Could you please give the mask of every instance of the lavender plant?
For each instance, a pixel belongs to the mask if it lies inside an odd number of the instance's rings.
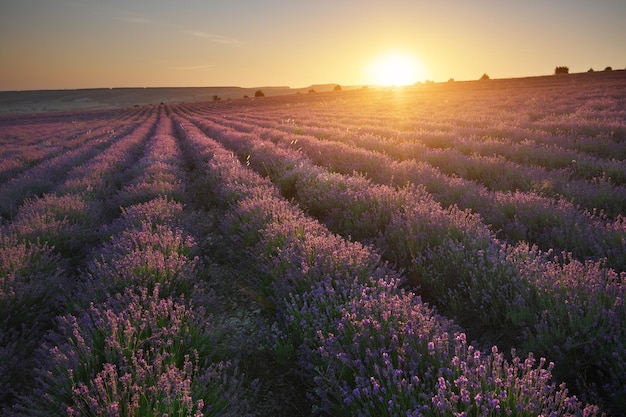
[[[58,254],[46,244],[21,240],[17,236],[0,232],[0,404],[7,403],[28,387],[33,377],[33,353],[39,344],[41,335],[53,327],[53,318],[63,311],[63,295],[72,290],[67,275],[66,266]]]
[[[116,198],[121,206],[126,206],[150,200],[160,195],[167,196],[174,199],[182,200],[185,192],[184,185],[182,180],[183,174],[179,165],[180,159],[180,153],[175,139],[171,134],[173,128],[171,120],[161,111],[155,129],[155,133],[148,144],[144,155],[132,169],[136,173],[135,178],[132,182],[117,193]]]
[[[588,261],[583,263],[572,258],[571,254],[564,253],[557,256],[551,252],[523,251],[518,250],[511,253],[523,267],[523,276],[538,288],[540,305],[537,311],[539,316],[525,338],[524,348],[553,359],[557,364],[554,372],[558,377],[579,390],[586,400],[605,404],[617,411],[626,403],[625,374],[626,332],[622,324],[626,319],[626,307],[624,303],[626,293],[625,276],[603,266],[603,262]]]
[[[32,242],[44,242],[53,247],[65,258],[78,260],[82,256],[87,244],[95,239],[92,227],[98,224],[102,214],[98,205],[90,201],[86,201],[82,196],[73,194],[59,195],[49,194],[40,198],[28,201],[22,205],[13,222],[8,225],[9,231],[23,239]]]
[[[251,220],[249,229],[239,227],[231,230],[237,236],[254,233],[255,238],[241,240],[271,279],[268,284],[270,296],[274,297],[278,320],[276,335],[278,349],[289,352],[283,345],[291,343],[304,375],[314,382],[312,395],[318,400],[320,411],[328,413],[362,415],[395,415],[413,412],[417,415],[437,415],[467,412],[468,408],[464,392],[461,400],[453,389],[446,389],[446,379],[454,376],[454,369],[460,369],[456,384],[469,392],[478,405],[473,408],[479,416],[482,398],[486,398],[485,409],[500,414],[517,412],[521,415],[531,415],[536,412],[585,414],[592,415],[599,410],[591,406],[586,408],[574,397],[568,397],[564,387],[557,388],[551,381],[550,371],[535,367],[530,356],[523,367],[504,363],[496,348],[477,369],[493,366],[497,375],[520,372],[520,378],[514,377],[506,387],[511,391],[510,397],[491,376],[485,384],[480,383],[481,371],[473,375],[467,371],[458,356],[453,357],[449,352],[462,352],[465,348],[478,365],[482,354],[467,346],[463,333],[455,338],[451,349],[447,329],[451,324],[435,315],[415,296],[399,291],[397,279],[370,280],[349,278],[357,276],[374,276],[376,265],[357,261],[359,273],[351,269],[351,253],[358,253],[358,247],[351,244],[335,247],[332,236],[314,223],[310,223],[275,198],[247,197],[236,203],[227,225],[249,224],[241,219]],[[467,390],[461,377],[472,378]],[[505,406],[500,405],[498,395],[505,395]],[[214,187],[228,187],[228,184],[215,184]]]
[[[195,244],[192,238],[179,230],[173,230],[158,224],[154,226],[148,223],[137,228],[128,228],[114,237],[102,247],[88,264],[87,274],[98,292],[118,292],[127,287],[147,288],[150,292],[158,284],[163,294],[174,296],[188,294],[193,285],[195,270],[198,259],[193,254]]]
[[[209,276],[199,258],[211,262],[213,244],[197,230],[215,221],[232,240],[227,252],[257,271],[241,277],[242,291],[259,301],[268,310],[256,314],[274,322],[270,338],[275,362],[302,379],[319,415],[600,415],[598,407],[585,405],[567,391],[561,380],[584,401],[600,403],[609,414],[621,415],[625,406],[624,281],[623,157],[625,136],[623,83],[599,84],[590,89],[559,85],[539,89],[534,79],[520,87],[511,82],[506,89],[482,88],[430,85],[428,95],[418,88],[395,91],[358,91],[348,94],[215,103],[190,103],[100,112],[38,116],[26,126],[22,117],[3,118],[0,133],[1,290],[0,314],[0,407],[19,415],[246,414],[247,378],[237,372],[236,329],[239,315],[208,315],[199,305],[216,312],[222,307],[201,294]],[[403,287],[406,278],[422,286],[414,290],[458,320],[454,324]],[[62,317],[41,351],[36,349],[56,314]],[[223,220],[203,219],[215,206],[225,214]],[[264,333],[238,345],[241,351],[268,335]],[[34,351],[38,356],[37,381],[33,381]],[[183,204],[199,209],[193,220]],[[482,343],[468,344],[464,331]],[[513,344],[524,354],[507,353]]]
[[[92,136],[89,130],[75,148],[71,147],[72,140],[64,141],[64,147],[68,150],[43,161],[0,185],[0,214],[9,219],[14,216],[19,206],[25,199],[37,197],[50,192],[61,183],[67,179],[66,175],[71,169],[84,163],[107,149],[116,139],[115,133],[116,124],[111,125],[111,120],[108,120],[108,129],[101,133]],[[118,133],[123,136],[137,127],[135,122],[126,127],[119,126]],[[35,133],[34,137],[38,137]]]
[[[16,415],[64,415],[139,416],[151,414],[167,415],[234,415],[246,411],[244,391],[236,370],[230,363],[216,360],[212,357],[212,350],[216,343],[211,337],[211,325],[201,310],[160,296],[158,285],[151,294],[144,289],[140,294],[130,290],[111,298],[105,303],[91,306],[81,314],[60,317],[57,333],[51,335],[40,357],[38,387],[31,396],[24,397],[17,408]]]
[[[82,165],[76,167],[68,174],[68,178],[56,192],[63,193],[74,193],[81,192],[86,194],[92,199],[97,199],[104,201],[127,181],[128,176],[126,172],[139,157],[141,150],[153,131],[156,121],[156,115],[152,115],[141,125],[131,133],[119,139],[105,152],[100,153],[95,157]]]

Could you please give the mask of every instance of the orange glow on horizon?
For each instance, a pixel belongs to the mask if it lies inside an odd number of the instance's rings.
[[[424,70],[417,57],[410,53],[399,51],[394,51],[380,55],[372,61],[366,69],[368,79],[368,83],[384,86],[404,86],[413,84],[424,79]]]

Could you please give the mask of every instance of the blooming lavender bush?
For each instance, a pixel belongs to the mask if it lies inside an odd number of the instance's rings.
[[[314,223],[309,226],[305,218],[299,219],[297,212],[271,197],[263,199],[251,197],[238,203],[226,223],[237,236],[255,234],[256,238],[240,240],[259,261],[261,268],[271,279],[266,285],[277,309],[278,327],[276,331],[277,349],[289,352],[283,345],[291,343],[305,377],[314,382],[312,395],[319,401],[320,411],[334,414],[365,415],[395,415],[408,413],[418,415],[442,415],[471,411],[480,412],[532,414],[538,412],[583,414],[583,407],[575,397],[568,397],[565,389],[554,386],[549,370],[543,370],[543,362],[536,369],[530,357],[521,368],[518,359],[509,367],[495,347],[482,363],[480,351],[467,346],[464,335],[460,334],[450,343],[447,330],[454,328],[448,321],[435,315],[415,296],[401,292],[396,279],[349,279],[356,276],[374,276],[377,266],[376,258],[369,258],[374,263],[352,262],[350,253],[358,254],[359,247],[349,244],[335,246],[333,237]],[[493,376],[487,378],[482,370],[490,366],[494,375],[514,375],[504,386]],[[473,374],[465,369],[465,356],[473,357],[478,371]],[[598,410],[590,406],[584,410],[585,414],[594,415]],[[275,215],[274,207],[280,207],[287,215]],[[240,226],[249,223],[240,219],[251,219],[250,230]],[[448,386],[453,380],[461,394]],[[228,184],[216,184],[215,187],[228,187]],[[477,404],[468,405],[471,397]],[[357,270],[350,269],[356,264]]]
[[[167,196],[159,196],[149,201],[121,208],[121,216],[110,224],[102,225],[101,233],[105,239],[121,233],[128,228],[137,228],[148,227],[149,230],[158,225],[171,228],[182,228],[185,221],[184,208],[182,203],[170,200]]]
[[[537,367],[532,355],[522,361],[513,351],[511,362],[507,362],[495,346],[485,355],[467,343],[463,333],[450,334],[451,326],[435,316],[417,300],[404,296],[391,296],[374,292],[349,306],[335,332],[320,337],[324,343],[317,352],[319,363],[315,368],[318,373],[315,392],[322,400],[322,408],[331,413],[369,416],[394,415],[426,416],[456,415],[596,415],[600,412],[596,406],[584,406],[575,397],[569,396],[565,385],[557,386],[552,380],[552,363],[546,369],[544,358]]]
[[[121,206],[127,206],[151,200],[159,196],[166,196],[179,201],[183,200],[185,189],[182,179],[183,175],[179,165],[180,155],[174,138],[169,135],[162,134],[153,136],[147,147],[144,157],[131,169],[137,173],[134,180],[117,193],[116,198]],[[168,131],[167,126],[161,127],[165,119],[160,119],[157,129]]]
[[[88,265],[87,270],[90,278],[96,287],[103,285],[106,292],[117,292],[128,286],[135,286],[141,288],[153,289],[155,285],[160,284],[163,293],[170,295],[180,295],[188,293],[193,286],[194,271],[197,258],[192,255],[194,244],[192,237],[184,236],[181,231],[174,231],[157,225],[156,231],[150,231],[147,226],[141,229],[129,229],[106,244]]]
[[[539,79],[513,80],[479,86],[463,83],[382,91],[371,89],[341,94],[208,103],[183,103],[118,110],[2,118],[0,129],[0,257],[2,277],[0,308],[0,412],[22,415],[245,414],[256,376],[273,378],[261,389],[276,405],[293,392],[299,415],[311,404],[319,415],[600,415],[601,411],[578,400],[599,403],[610,415],[623,415],[625,404],[624,288],[625,242],[624,215],[624,78],[615,72],[609,79],[595,79],[591,89],[553,79],[548,89]]]
[[[68,178],[56,191],[60,193],[82,193],[86,199],[93,199],[105,201],[125,184],[131,178],[133,173],[131,167],[139,159],[144,146],[154,129],[157,116],[153,114],[144,121],[137,129],[119,139],[108,148],[106,152],[102,152],[82,165],[74,167],[68,174]]]
[[[67,277],[66,266],[58,254],[46,244],[26,242],[0,230],[0,404],[8,401],[28,386],[33,377],[31,370],[33,366],[32,354],[39,344],[41,335],[53,326],[53,317],[63,311],[63,296],[71,290]]]
[[[150,414],[167,415],[234,415],[245,410],[245,397],[235,368],[227,362],[220,361],[213,357],[213,350],[217,341],[211,337],[211,324],[202,311],[160,296],[158,284],[152,293],[143,290],[140,294],[130,290],[111,298],[105,303],[90,306],[87,310],[77,316],[69,315],[60,318],[57,333],[51,335],[42,352],[38,369],[39,383],[33,395],[23,398],[17,409],[17,415],[63,415],[140,416]]]
[[[302,163],[281,178],[290,177],[288,184],[296,189],[293,194],[313,214],[323,219],[334,230],[362,239],[380,233],[379,247],[385,248],[385,256],[406,269],[413,281],[422,283],[421,292],[437,302],[442,309],[455,317],[475,334],[482,334],[482,341],[498,339],[510,347],[521,340],[526,327],[536,322],[541,307],[534,284],[520,275],[517,265],[508,258],[507,249],[499,244],[478,218],[453,208],[446,214],[427,198],[421,200],[404,196],[406,202],[398,204],[391,199],[385,205],[382,189],[354,177],[344,178],[336,174],[326,174]],[[247,136],[238,137],[236,148],[245,153],[262,148]],[[267,154],[269,149],[266,145],[256,157],[257,167],[280,167]],[[278,177],[278,184],[284,184],[280,178],[281,169],[262,170]],[[569,229],[557,228],[554,236],[570,233]],[[603,225],[592,230],[591,236],[603,233]],[[565,236],[564,242],[573,242],[580,233],[574,237]],[[248,140],[249,148],[243,147],[242,140]],[[274,153],[273,157],[280,158],[281,153]],[[225,142],[230,144],[232,139],[224,138]],[[387,211],[375,209],[386,206]],[[591,227],[583,222],[582,227]],[[569,243],[560,243],[564,248]]]
[[[453,346],[449,346],[447,329],[455,328],[445,320],[436,316],[413,295],[397,292],[397,282],[393,280],[365,285],[361,279],[353,281],[331,266],[349,248],[319,251],[328,245],[321,236],[318,244],[312,233],[300,234],[295,222],[271,223],[260,231],[261,235],[280,230],[281,238],[267,240],[275,255],[269,256],[279,268],[268,270],[273,278],[273,294],[287,294],[276,298],[279,321],[283,326],[277,334],[278,343],[294,343],[303,372],[315,381],[314,393],[322,410],[332,414],[371,415],[395,415],[413,410],[418,415],[436,415],[473,410],[479,415],[484,412],[505,413],[516,412],[522,415],[545,412],[583,414],[583,405],[574,397],[568,397],[565,387],[558,387],[552,382],[550,370],[543,370],[543,361],[537,369],[530,358],[521,366],[517,357],[510,366],[496,348],[480,363],[480,352],[468,347],[463,334],[457,337]],[[452,357],[450,351],[463,352],[474,359],[477,372],[471,375],[457,356]],[[502,385],[495,375],[514,375]],[[454,387],[461,385],[468,393],[450,388],[452,381],[456,381]],[[599,411],[590,405],[584,412],[591,415]],[[481,369],[489,368],[494,376],[486,377]],[[255,254],[263,251],[263,245],[256,244]],[[472,381],[463,384],[463,377]],[[475,403],[470,404],[467,398],[472,398]],[[339,262],[347,266],[351,262]]]
[[[19,175],[14,177],[0,185],[0,213],[6,218],[11,219],[25,199],[37,197],[51,191],[56,186],[63,181],[68,171],[73,167],[93,157],[103,150],[113,139],[110,138],[105,142],[91,141],[77,149],[70,150],[37,165]]]
[[[151,201],[122,209],[122,216],[110,224],[102,227],[100,233],[104,241],[91,255],[85,266],[86,287],[84,288],[87,299],[103,300],[111,294],[122,292],[126,288],[146,289],[151,292],[158,284],[162,296],[177,296],[190,295],[198,285],[198,269],[199,261],[195,239],[185,231],[186,219],[182,204],[172,201],[165,197],[159,197]]]
[[[53,246],[62,256],[68,259],[79,259],[88,243],[94,240],[93,226],[99,224],[101,215],[100,207],[93,202],[87,201],[81,196],[73,194],[59,195],[49,194],[40,198],[28,201],[22,205],[13,222],[8,226],[13,233],[30,242],[46,242],[49,246]]]
[[[541,304],[537,310],[538,317],[534,326],[525,339],[524,348],[549,357],[556,361],[555,375],[579,389],[585,399],[610,404],[616,411],[626,404],[626,330],[623,325],[626,320],[626,294],[625,273],[618,274],[604,267],[603,263],[590,261],[583,263],[572,258],[571,254],[564,253],[558,257],[550,253],[535,252],[513,251],[510,256],[518,258],[518,263],[524,266],[522,271],[524,278],[535,284],[539,291],[538,300]]]
[[[499,167],[492,174],[484,163],[471,169],[486,179],[475,178],[471,181],[456,181],[450,178],[424,179],[424,166],[403,177],[410,182],[429,185],[427,189],[440,201],[471,209],[481,214],[487,223],[510,242],[521,240],[539,244],[543,249],[556,248],[571,250],[580,260],[589,257],[608,257],[610,266],[623,270],[623,244],[624,232],[618,228],[611,228],[612,221],[585,212],[560,195],[570,196],[563,185],[561,192],[544,193],[532,187],[516,184],[495,189],[512,190],[507,192],[490,192],[489,181],[501,181],[505,172],[512,177],[511,181],[517,181],[523,168],[515,169]],[[306,136],[290,141],[297,142],[298,150],[302,149],[313,162],[345,174],[360,172],[378,182],[384,184],[395,181],[402,176],[391,158],[351,147],[343,143],[321,141]],[[597,200],[588,206],[597,210],[606,206],[598,205],[599,200],[612,200],[611,206],[624,206],[615,200],[624,193],[613,186],[603,198],[598,190]],[[462,164],[455,160],[452,150],[436,154],[457,171]],[[542,181],[539,175],[530,175],[523,181],[546,184],[558,183],[558,179],[550,178]],[[568,181],[567,189],[584,187],[597,190],[600,186],[596,184],[590,187],[586,184],[575,185]],[[463,188],[457,191],[463,194],[443,197],[459,187]],[[264,167],[273,164],[261,155]],[[446,184],[441,192],[435,188],[442,181]],[[273,158],[285,159],[277,152]],[[472,193],[480,198],[464,197]],[[581,204],[580,197],[575,200],[577,205]],[[395,182],[401,186],[405,182]],[[283,140],[283,147],[288,144]],[[612,210],[614,218],[616,212]],[[473,182],[478,181],[480,186]]]

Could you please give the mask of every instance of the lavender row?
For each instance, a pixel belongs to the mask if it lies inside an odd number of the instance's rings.
[[[295,354],[317,400],[320,411],[335,415],[446,415],[450,413],[484,414],[569,412],[575,415],[590,415],[598,410],[590,405],[583,411],[580,403],[551,381],[551,365],[547,367],[542,359],[537,367],[531,355],[523,361],[514,354],[512,362],[507,362],[494,346],[490,353],[483,353],[470,346],[458,328],[423,304],[418,296],[399,290],[400,276],[366,246],[340,238],[276,195],[275,187],[243,167],[232,155],[189,123],[179,119],[181,134],[194,151],[208,178],[206,183],[214,197],[223,202],[229,213],[224,225],[233,236],[235,243],[245,248],[262,273],[256,284],[258,291],[273,303],[277,315],[276,349]]]
[[[494,84],[479,91],[464,91],[465,87],[456,85],[389,91],[377,90],[320,95],[314,99],[302,97],[299,101],[311,104],[304,106],[256,105],[232,103],[229,107],[229,114],[245,115],[259,124],[269,123],[269,127],[279,122],[289,124],[296,130],[302,125],[328,131],[350,130],[384,138],[402,138],[410,142],[419,142],[431,148],[449,148],[458,138],[473,138],[479,140],[491,138],[513,145],[524,143],[531,146],[554,148],[559,154],[561,149],[565,158],[574,150],[584,160],[586,154],[605,159],[626,160],[626,150],[624,117],[626,105],[624,98],[625,85],[622,79],[596,85],[593,89],[580,88],[577,84],[562,85],[550,90],[543,85],[530,87],[526,85],[503,89]],[[206,104],[203,109],[218,115],[220,106]]]
[[[60,182],[65,181],[68,172],[73,168],[99,155],[111,145],[120,139],[112,133],[108,136],[92,138],[77,148],[63,153],[53,158],[46,160],[23,172],[19,175],[0,185],[0,192],[2,196],[0,202],[0,213],[9,219],[14,215],[17,208],[25,199],[43,195],[44,193],[52,191]],[[134,124],[122,130],[122,138],[128,136],[138,127]]]
[[[363,177],[332,174],[313,166],[297,153],[275,147],[266,141],[214,127],[209,133],[237,153],[242,161],[272,179],[288,197],[292,197],[312,214],[324,220],[331,230],[356,239],[375,243],[387,259],[404,269],[412,284],[420,285],[419,291],[482,338],[484,344],[499,338],[509,344],[523,343],[526,350],[565,359],[556,370],[559,375],[589,392],[589,385],[595,384],[594,390],[612,401],[625,395],[622,376],[626,361],[624,354],[626,335],[620,323],[626,319],[626,309],[620,301],[626,293],[624,277],[605,267],[603,262],[580,263],[564,253],[565,263],[549,251],[543,253],[526,245],[511,247],[501,245],[475,215],[454,208],[444,209],[419,187],[399,190],[384,186],[376,186]],[[550,272],[528,274],[525,261],[532,258]],[[557,308],[564,293],[582,294],[564,308]],[[563,343],[563,329],[560,325],[569,322],[566,337],[579,338],[579,343]],[[585,375],[584,379],[578,379],[577,373]],[[573,274],[576,278],[564,279]]]
[[[399,91],[386,98],[380,92],[376,102],[366,95],[367,100],[351,96],[348,100],[328,100],[318,107],[272,108],[268,107],[236,113],[237,106],[233,110],[234,115],[217,116],[239,130],[237,119],[245,119],[248,124],[314,135],[318,137],[360,143],[374,150],[385,151],[399,160],[412,158],[438,166],[447,173],[478,181],[495,190],[533,190],[549,197],[559,194],[589,210],[603,210],[613,217],[623,211],[626,193],[623,186],[624,174],[624,158],[618,158],[620,140],[594,137],[590,146],[607,149],[607,154],[602,157],[593,156],[583,152],[576,153],[560,146],[538,144],[532,140],[542,131],[526,130],[518,140],[513,139],[520,135],[519,121],[507,119],[516,116],[506,112],[498,119],[487,119],[486,109],[481,109],[477,116],[479,121],[438,120],[443,109],[450,109],[428,101],[422,104],[418,93],[400,95]],[[498,149],[506,148],[508,152],[494,155],[493,149],[483,156],[475,154],[473,146],[484,142],[499,143]],[[499,131],[489,134],[483,130],[468,132],[456,127],[470,123],[482,123]],[[611,122],[622,122],[618,111],[614,111],[603,125],[595,121],[606,133],[618,128]],[[556,171],[545,168],[534,156],[561,164]],[[517,149],[522,152],[515,162],[505,157]],[[375,107],[376,113],[368,115],[368,107]],[[457,109],[452,113],[459,117],[466,117]],[[421,113],[434,112],[429,120]],[[432,118],[437,120],[435,130],[431,129]],[[566,143],[579,140],[568,135]],[[391,111],[400,108],[399,117]],[[470,111],[476,111],[470,101]],[[573,123],[570,128],[576,131]]]
[[[83,195],[73,194],[58,195],[51,194],[28,202],[22,206],[13,222],[1,229],[2,245],[0,249],[1,290],[0,305],[2,320],[0,331],[3,365],[0,374],[0,382],[3,386],[3,394],[0,403],[11,403],[14,397],[32,385],[34,352],[46,331],[52,327],[52,320],[58,314],[63,314],[68,305],[76,304],[76,267],[98,238],[96,230],[105,220],[102,202],[85,199]]]
[[[140,156],[146,143],[154,132],[158,114],[154,111],[143,123],[130,133],[125,135],[104,151],[82,165],[77,166],[67,173],[67,178],[63,184],[54,190],[58,193],[84,193],[86,197],[105,201],[121,187],[126,179],[133,174],[124,172],[132,167]]]
[[[196,250],[194,238],[185,230],[183,206],[180,201],[185,199],[184,178],[180,150],[172,134],[172,122],[161,108],[156,123],[151,126],[143,156],[131,166],[126,175],[130,178],[120,190],[109,194],[114,205],[120,207],[122,212],[121,218],[101,228],[101,234],[106,242],[89,264],[87,269],[93,283],[106,286],[98,292],[107,296],[121,292],[128,287],[144,288],[151,294],[158,285],[163,296],[183,297],[192,293],[198,260],[193,254]]]
[[[389,155],[397,161],[410,161],[423,162],[435,167],[447,175],[459,177],[482,185],[492,191],[512,191],[533,192],[551,199],[562,196],[575,205],[590,210],[601,210],[611,218],[623,213],[626,206],[625,163],[621,161],[592,161],[583,157],[568,159],[566,167],[555,170],[548,170],[540,166],[528,166],[506,160],[501,152],[488,155],[467,155],[463,149],[467,142],[475,142],[474,140],[454,141],[448,149],[428,149],[420,144],[404,142],[349,133],[336,136],[332,135],[326,139],[344,142]],[[550,155],[552,160],[557,161],[560,155],[553,148],[535,149],[535,152]],[[504,147],[510,151],[513,147],[506,145]]]
[[[63,196],[50,195],[28,202],[21,207],[13,222],[0,229],[0,318],[0,391],[0,406],[12,403],[17,395],[32,385],[34,353],[43,336],[53,325],[53,318],[65,311],[67,301],[73,292],[75,282],[72,278],[73,266],[92,240],[93,227],[101,218],[100,207],[93,202],[87,202],[81,196],[68,194]]]
[[[161,109],[153,133],[148,140],[144,154],[138,161],[130,166],[128,175],[133,178],[124,188],[114,193],[113,197],[109,197],[112,205],[125,207],[130,205],[148,201],[159,196],[164,196],[177,201],[182,201],[185,194],[181,164],[181,155],[175,139],[172,135],[172,121]]]
[[[193,254],[195,242],[181,227],[183,205],[161,198],[128,207],[110,231],[114,233],[93,255],[87,265],[86,280],[81,291],[83,308],[59,318],[56,331],[50,335],[41,350],[37,369],[38,383],[32,394],[22,397],[15,409],[15,415],[62,415],[69,416],[92,415],[140,416],[145,415],[235,415],[244,408],[245,398],[240,398],[241,381],[235,367],[229,362],[220,359],[216,347],[218,342],[213,334],[212,322],[200,305],[194,305],[188,298],[210,302],[209,298],[194,293],[198,260]]]
[[[59,318],[56,331],[50,335],[40,353],[37,371],[39,383],[31,395],[23,396],[15,409],[15,415],[145,415],[149,414],[190,415],[240,415],[245,409],[246,398],[242,397],[241,377],[233,364],[219,357],[218,339],[214,334],[214,323],[202,308],[212,302],[198,277],[200,267],[195,240],[185,231],[183,207],[180,203],[175,203],[161,187],[152,188],[164,179],[181,180],[177,149],[168,127],[169,120],[161,113],[155,135],[151,136],[144,156],[131,171],[138,175],[119,192],[115,199],[118,203],[143,201],[153,192],[154,199],[124,208],[120,219],[103,228],[101,234],[105,241],[92,255],[85,268],[83,283],[78,291],[77,312]]]
[[[125,143],[137,140],[131,134],[119,140],[84,166],[92,173],[91,190],[77,188],[76,193],[48,194],[38,198],[28,200],[20,207],[13,219],[0,230],[2,238],[1,256],[2,282],[2,314],[6,319],[0,328],[5,364],[0,380],[6,390],[0,402],[8,402],[31,384],[33,354],[42,336],[52,325],[54,315],[61,314],[74,293],[76,269],[98,238],[96,229],[105,222],[104,203],[87,197],[90,191],[103,190],[107,172],[123,171],[124,166],[116,161],[120,154],[112,153],[107,157],[107,151],[123,148]],[[64,188],[72,181],[71,177],[57,188]]]
[[[378,132],[371,120],[340,120],[330,117],[320,120],[310,113],[299,115],[294,113],[287,123],[276,115],[273,120],[264,115],[245,115],[247,121],[256,125],[312,135],[321,138],[361,144],[375,150],[386,152],[400,160],[412,158],[425,161],[468,179],[480,180],[491,189],[530,189],[538,186],[533,182],[554,181],[552,192],[559,192],[569,197],[574,191],[565,188],[563,184],[571,180],[581,184],[586,183],[575,179],[584,179],[602,183],[606,188],[624,184],[626,180],[624,173],[624,158],[616,159],[615,148],[604,157],[600,157],[554,145],[544,145],[528,139],[514,141],[509,138],[520,134],[511,129],[501,131],[495,136],[430,131],[421,120],[415,127],[420,130],[406,130],[401,127],[392,131]],[[481,177],[473,178],[476,166],[486,173]],[[229,119],[235,122],[241,116],[236,115]],[[595,139],[596,146],[602,146],[600,139]],[[528,132],[529,137],[536,136],[535,132]],[[449,163],[452,158],[455,164]],[[494,172],[498,175],[488,175]],[[506,171],[500,170],[504,166]]]
[[[0,118],[0,143],[4,146],[0,153],[0,182],[6,181],[12,177],[37,164],[71,150],[89,141],[101,141],[111,136],[124,125],[136,125],[139,121],[131,112],[110,114],[104,112],[101,116],[78,121],[65,115],[51,119],[43,116],[25,118],[21,117],[14,119]]]
[[[596,210],[614,218],[623,213],[626,206],[626,189],[624,185],[624,162],[614,161],[591,162],[589,158],[569,159],[565,168],[550,170],[537,166],[527,166],[505,160],[502,154],[478,155],[466,155],[463,151],[463,144],[453,143],[451,148],[443,149],[428,149],[423,145],[351,133],[328,136],[324,139],[344,142],[389,155],[397,161],[409,161],[422,162],[435,167],[449,176],[457,176],[466,180],[475,182],[492,191],[512,191],[533,192],[550,199],[563,197],[573,204],[590,211]],[[544,152],[556,161],[560,156],[551,148],[549,149],[535,149],[536,152]],[[508,150],[515,149],[507,145]]]
[[[136,173],[129,169],[133,166],[139,157],[143,144],[147,141],[156,121],[155,113],[138,128],[113,142],[110,146],[82,164],[75,167],[66,174],[64,183],[55,183],[54,194],[46,194],[41,197],[27,200],[19,208],[14,218],[5,227],[9,233],[29,242],[44,242],[53,247],[66,259],[79,258],[88,248],[84,243],[97,239],[93,229],[103,223],[104,209],[111,206],[110,196],[115,194]]]
[[[451,299],[449,290],[458,287],[468,276],[510,287],[511,292],[526,293],[524,289],[510,283],[514,269],[502,262],[501,245],[477,216],[454,208],[444,209],[423,189],[414,187],[398,190],[382,185],[374,185],[364,177],[334,174],[315,166],[300,153],[277,147],[252,135],[241,134],[198,120],[203,131],[236,154],[241,160],[276,183],[285,197],[293,198],[312,215],[322,220],[331,230],[367,243],[377,243],[385,257],[403,269],[407,275],[410,285],[417,286],[440,306],[466,304],[463,311],[447,310],[454,316],[465,317],[472,322],[487,325],[498,322],[512,314],[506,312],[511,308],[525,310],[525,303],[517,306],[503,296],[502,288],[493,288],[494,294],[471,297],[467,294],[454,294],[458,299]],[[466,262],[480,252],[492,266],[491,274],[479,273],[484,266],[476,258],[476,271],[472,274]],[[459,258],[458,263],[464,264],[455,266],[447,261],[446,247]],[[472,301],[479,303],[485,298],[492,306],[472,305]],[[497,299],[503,299],[499,309],[493,310]],[[486,285],[476,282],[472,287],[479,290]],[[493,277],[493,271],[499,271],[498,275]]]
[[[340,143],[321,142],[309,137],[294,138],[288,134],[280,143],[303,150],[314,162],[343,173],[350,173],[355,170],[363,173],[379,183],[401,185],[406,183],[423,184],[444,205],[457,205],[462,208],[468,208],[482,216],[485,222],[509,242],[526,241],[539,245],[545,250],[550,249],[572,251],[580,259],[598,259],[606,257],[610,265],[621,271],[626,266],[624,239],[626,232],[624,227],[623,204],[619,203],[619,196],[606,190],[601,194],[602,198],[615,204],[615,220],[607,219],[603,213],[591,213],[581,211],[571,203],[561,198],[550,198],[531,192],[491,192],[479,184],[443,175],[431,166],[410,160],[399,162],[375,152],[362,151]],[[278,138],[268,133],[266,137]],[[586,189],[578,188],[582,193]]]
[[[354,121],[334,127],[337,123],[332,121],[322,124],[305,120],[272,121],[260,123],[247,114],[240,116],[215,116],[221,123],[240,131],[262,130],[267,131],[270,138],[280,130],[289,136],[303,135],[305,140],[311,135],[317,140],[340,142],[386,154],[387,164],[407,162],[422,165],[430,170],[432,165],[448,176],[459,177],[472,187],[495,191],[534,192],[550,201],[563,197],[574,206],[615,218],[624,212],[626,205],[626,189],[623,185],[624,173],[624,162],[590,157],[582,155],[577,158],[569,154],[564,156],[554,147],[542,149],[532,144],[535,153],[546,155],[553,161],[566,160],[565,166],[557,170],[548,170],[540,166],[527,166],[506,160],[502,154],[490,153],[484,156],[476,155],[468,150],[468,143],[475,144],[477,140],[464,138],[447,140],[445,146],[440,144],[432,149],[413,136],[410,132],[398,131],[390,137],[368,134],[367,129],[359,125],[356,129]],[[510,151],[522,145],[504,145],[501,146]],[[583,176],[589,171],[588,180],[576,179]],[[245,117],[244,122],[237,120]]]
[[[3,247],[7,254],[17,256],[4,258],[3,266],[12,271],[6,275],[31,280],[19,270],[28,271],[30,267],[35,270],[39,267],[33,262],[26,262],[17,255],[31,251],[44,253],[49,257],[66,261],[76,258],[89,249],[86,243],[94,239],[94,230],[102,221],[102,205],[100,201],[87,198],[89,189],[77,189],[75,193],[68,193],[68,188],[74,181],[71,175],[64,184],[57,184],[57,189],[66,193],[47,194],[39,198],[30,199],[20,206],[12,221],[1,228],[5,243]],[[124,151],[138,139],[129,134],[116,142],[113,146],[80,167],[83,172],[90,172],[92,176],[88,185],[91,191],[105,188],[106,177],[116,170],[124,171],[123,159],[118,160],[120,154],[114,150]],[[14,288],[4,292],[5,294],[22,295]],[[61,272],[66,262],[57,262],[57,267]],[[19,286],[27,283],[13,280],[13,284]],[[37,284],[36,279],[27,284]],[[4,282],[10,284],[10,279]]]
[[[321,141],[312,137],[301,135],[292,135],[272,129],[252,129],[250,134],[278,144],[283,147],[302,151],[315,163],[345,174],[360,171],[378,183],[401,186],[407,183],[423,184],[443,206],[456,205],[480,214],[483,219],[498,235],[511,243],[526,241],[538,245],[545,250],[551,249],[570,251],[579,259],[608,259],[608,265],[620,271],[624,269],[626,261],[624,239],[626,232],[623,218],[619,215],[617,220],[611,220],[581,212],[563,199],[553,200],[530,193],[492,193],[475,183],[447,177],[429,166],[412,161],[396,162],[384,155],[351,147],[343,143]],[[217,132],[224,131],[224,126],[199,118],[203,128]]]

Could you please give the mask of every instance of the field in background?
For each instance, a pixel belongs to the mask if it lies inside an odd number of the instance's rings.
[[[180,102],[154,97],[154,104],[70,112],[0,115],[0,405],[15,415],[84,415],[144,415],[149,412],[189,415],[451,415],[599,414],[624,415],[626,393],[626,72],[614,72],[421,85],[407,88],[365,89],[268,96],[260,99]]]
[[[245,97],[254,98],[257,91],[262,91],[265,97],[273,96],[308,93],[312,88],[315,92],[325,92],[332,91],[337,84],[325,84],[301,88],[292,88],[284,86],[271,86],[255,88],[237,87],[193,87],[149,88],[114,88],[63,90],[18,91],[0,91],[0,114],[19,114],[29,113],[111,109],[165,103],[213,101],[217,99],[222,100],[241,99]],[[344,85],[343,89],[354,89],[358,87]]]

